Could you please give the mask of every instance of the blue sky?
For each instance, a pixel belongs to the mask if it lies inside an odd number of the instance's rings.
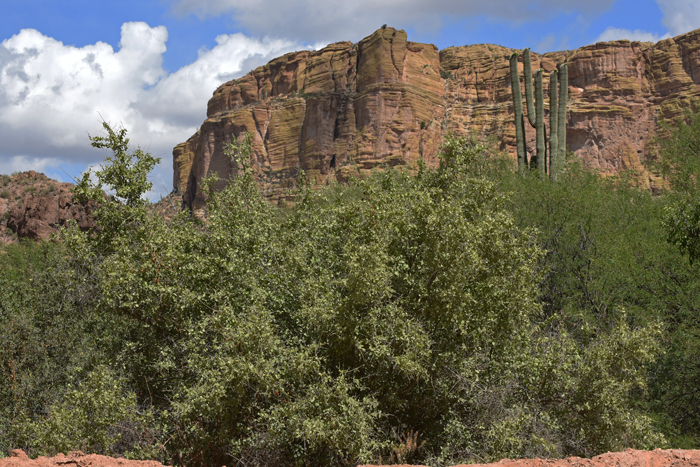
[[[0,173],[34,169],[65,181],[103,160],[105,154],[90,147],[87,135],[99,133],[101,119],[127,127],[132,141],[163,159],[153,174],[154,198],[172,190],[172,147],[194,133],[205,117],[207,101],[218,84],[242,75],[277,56],[293,50],[316,48],[338,40],[358,41],[384,24],[408,31],[409,40],[434,43],[440,48],[478,43],[491,43],[514,48],[530,47],[539,52],[572,49],[603,40],[624,38],[655,41],[700,28],[700,2],[693,0],[540,0],[528,2],[509,0],[227,0],[124,0],[113,2],[45,0],[0,0]]]

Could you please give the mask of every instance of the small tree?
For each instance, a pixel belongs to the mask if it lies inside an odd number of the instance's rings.
[[[104,120],[101,124],[107,135],[101,136],[89,136],[92,147],[111,150],[111,154],[94,174],[97,182],[93,181],[91,169],[85,172],[72,191],[79,202],[96,201],[99,206],[94,215],[102,234],[98,237],[103,241],[108,242],[128,230],[130,225],[144,222],[147,215],[146,207],[149,202],[142,197],[152,188],[152,184],[148,179],[148,174],[161,160],[138,148],[129,154],[129,140],[126,136],[127,130],[122,127],[114,129]],[[114,194],[105,197],[103,187]]]

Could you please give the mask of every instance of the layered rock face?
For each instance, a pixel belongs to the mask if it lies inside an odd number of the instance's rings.
[[[341,41],[319,50],[290,53],[274,60],[243,77],[220,86],[208,103],[207,119],[196,134],[174,149],[174,189],[183,192],[183,205],[195,210],[204,206],[201,179],[215,172],[221,179],[218,188],[236,171],[236,164],[224,154],[225,143],[247,132],[253,132],[254,162],[262,192],[274,203],[283,204],[290,201],[289,191],[302,169],[317,185],[367,174],[376,167],[404,165],[414,168],[420,158],[430,165],[436,164],[440,141],[448,132],[493,137],[515,158],[515,135],[508,59],[514,50],[489,44],[453,47],[440,51],[433,45],[409,42],[404,31],[384,27],[356,44]],[[568,150],[605,174],[635,169],[643,186],[657,189],[661,182],[641,164],[652,152],[650,141],[657,132],[660,120],[678,117],[693,99],[700,97],[700,30],[654,44],[624,41],[600,43],[572,51],[532,55],[533,70],[553,71],[558,63],[569,63],[569,99],[567,136]],[[534,151],[535,129],[527,128],[528,152]]]

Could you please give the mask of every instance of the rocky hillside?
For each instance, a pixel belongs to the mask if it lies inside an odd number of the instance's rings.
[[[13,241],[18,237],[26,237],[34,239],[46,239],[61,226],[70,220],[75,220],[82,229],[87,230],[94,227],[94,221],[90,215],[94,206],[89,204],[85,206],[74,202],[70,189],[73,185],[69,183],[63,183],[50,179],[43,174],[31,171],[11,175],[0,175],[0,243],[8,243]]]
[[[10,175],[0,175],[0,245],[10,243],[21,237],[36,239],[47,239],[70,220],[75,220],[81,229],[88,230],[95,227],[95,222],[91,215],[95,205],[91,203],[83,205],[74,201],[70,190],[74,185],[70,183],[63,183],[50,179],[43,174],[33,171],[29,171]],[[169,220],[181,211],[181,194],[173,192],[159,201],[149,205],[149,212]]]
[[[197,133],[174,149],[174,189],[183,192],[184,205],[198,209],[204,201],[201,189],[202,178],[215,171],[224,179],[236,170],[223,153],[223,143],[247,131],[254,133],[255,160],[259,182],[266,196],[275,203],[287,202],[287,190],[302,169],[318,183],[360,175],[379,165],[414,165],[419,158],[434,165],[442,136],[448,132],[461,133],[469,132],[496,137],[503,149],[515,155],[515,142],[508,58],[514,50],[494,45],[469,45],[438,50],[434,45],[410,42],[403,30],[384,28],[357,43],[337,42],[317,51],[304,51],[286,54],[236,80],[220,85],[208,103],[207,118]],[[553,70],[559,62],[569,63],[569,103],[567,140],[571,151],[606,174],[626,169],[637,169],[644,187],[658,188],[659,180],[643,168],[642,161],[651,154],[650,140],[655,134],[660,120],[680,115],[682,107],[700,96],[700,29],[656,44],[625,41],[604,42],[576,50],[532,55],[533,69]],[[528,147],[534,149],[534,129],[527,127]]]

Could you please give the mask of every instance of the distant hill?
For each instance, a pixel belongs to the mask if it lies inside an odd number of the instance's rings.
[[[70,190],[74,185],[53,180],[40,173],[33,171],[29,171],[10,175],[0,175],[0,244],[7,244],[23,237],[35,239],[47,239],[70,220],[75,220],[84,231],[95,227],[95,222],[91,215],[96,205],[92,204],[84,205],[74,201]],[[158,202],[150,205],[151,212],[169,219],[180,212],[181,194],[172,193]]]

